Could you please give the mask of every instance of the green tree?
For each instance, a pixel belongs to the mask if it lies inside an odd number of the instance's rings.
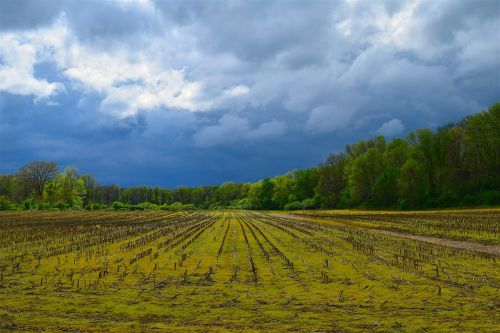
[[[292,201],[301,201],[306,199],[311,198],[315,195],[315,189],[318,183],[318,173],[317,168],[310,168],[312,169],[300,170],[295,170],[290,173],[289,174],[294,181],[294,186],[292,195],[294,196]]]
[[[473,173],[476,178],[483,178],[489,176],[498,176],[500,172],[500,103],[496,103],[490,107],[488,111],[484,111],[469,118],[465,131],[465,139],[467,147],[467,155],[469,170]]]
[[[259,202],[259,207],[263,209],[274,209],[273,196],[274,184],[271,182],[269,178],[266,178],[260,181],[261,185],[259,190],[257,194],[258,204]]]
[[[400,168],[386,168],[382,173],[377,179],[374,186],[371,202],[370,200],[370,205],[374,207],[384,208],[385,207],[391,207],[395,206],[399,197],[398,194],[398,182],[400,174]]]
[[[350,170],[349,177],[349,186],[351,194],[351,198],[357,203],[365,202],[370,199],[376,181],[383,169],[382,158],[382,153],[374,147],[369,149],[363,154],[357,157],[354,161]]]
[[[285,205],[289,202],[290,194],[292,193],[294,182],[289,176],[285,175],[276,177],[271,180],[274,186],[273,191],[272,201],[276,204],[276,208],[283,209]]]
[[[81,176],[82,181],[83,180],[86,190],[86,194],[84,200],[84,205],[86,206],[89,204],[95,203],[99,200],[99,196],[101,187],[100,185],[94,177],[94,176],[90,174],[86,174]]]
[[[81,207],[86,193],[86,190],[84,180],[80,178],[79,171],[74,167],[70,166],[65,169],[63,173],[59,174],[56,179],[57,185],[58,194],[58,198],[64,203],[72,207]]]
[[[398,184],[399,191],[401,199],[401,204],[402,208],[417,208],[423,206],[429,192],[429,186],[428,179],[426,176],[426,171],[424,166],[414,159],[409,159],[402,167]]]
[[[393,168],[401,168],[404,164],[408,158],[408,143],[404,140],[400,138],[396,138],[389,143],[383,155],[384,160],[386,167]]]
[[[315,191],[320,195],[320,203],[323,208],[335,208],[340,202],[340,193],[347,186],[346,167],[348,162],[347,155],[343,153],[331,155],[318,167],[318,183]]]

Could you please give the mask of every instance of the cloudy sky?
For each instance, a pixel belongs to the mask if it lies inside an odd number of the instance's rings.
[[[166,186],[216,184],[226,181],[254,181],[262,177],[278,175],[291,169],[314,166],[330,153],[342,150],[346,144],[381,134],[391,137],[403,136],[415,128],[436,126],[477,112],[500,99],[500,0],[437,1],[399,0],[377,1],[175,1],[129,0],[114,1],[0,0],[0,173],[11,173],[29,160],[55,160],[62,166],[75,165],[83,172],[93,173],[103,184],[116,183],[124,186],[141,184]]]

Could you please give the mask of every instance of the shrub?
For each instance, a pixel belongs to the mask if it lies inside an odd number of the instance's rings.
[[[0,211],[3,210],[10,210],[14,208],[10,203],[5,196],[0,196]]]
[[[477,203],[480,205],[496,205],[500,204],[500,191],[494,190],[488,190],[486,191],[480,192],[477,197]]]
[[[35,203],[33,199],[32,198],[28,198],[22,202],[23,209],[25,210],[29,210],[35,207]]]
[[[443,193],[438,197],[436,201],[438,207],[448,207],[457,206],[459,203],[459,198],[457,194],[452,190],[448,190]]]
[[[148,202],[144,202],[137,205],[137,206],[142,208],[143,209],[154,210],[158,210],[159,208],[159,206],[153,203]]]
[[[91,209],[94,210],[99,210],[107,208],[107,206],[103,204],[101,204],[94,203],[91,205]]]
[[[113,202],[112,207],[114,210],[118,210],[127,209],[127,206],[123,203],[118,201],[114,201],[116,202]]]
[[[51,207],[52,206],[48,203],[46,203],[40,202],[39,204],[38,202],[37,209],[40,210],[49,210]]]
[[[173,202],[175,203],[170,204],[167,209],[170,210],[175,211],[182,210],[183,208],[183,207],[182,203],[178,202]]]
[[[59,209],[60,210],[64,210],[70,207],[66,204],[67,203],[61,202],[60,201],[56,203],[52,206]]]
[[[196,208],[194,204],[184,204],[183,206],[183,210],[196,210]]]
[[[162,205],[161,209],[174,211],[185,210],[193,210],[197,208],[192,204],[183,204],[179,202],[175,202],[165,207],[163,206]]]
[[[298,201],[294,201],[294,202],[289,203],[284,206],[284,210],[288,210],[286,211],[293,210],[301,210],[302,208],[302,203]]]
[[[308,199],[304,199],[301,203],[303,209],[313,209],[315,207],[315,203],[313,199],[311,198],[306,198]]]

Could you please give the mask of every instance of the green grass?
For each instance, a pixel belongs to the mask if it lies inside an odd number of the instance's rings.
[[[0,217],[0,331],[179,331],[264,331],[417,332],[494,332],[500,322],[498,292],[500,284],[498,257],[381,235],[340,225],[297,221],[260,213],[239,211],[235,212],[76,212],[4,213]],[[129,261],[148,250],[152,252],[133,263]]]

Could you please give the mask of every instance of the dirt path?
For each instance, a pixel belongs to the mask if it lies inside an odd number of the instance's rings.
[[[384,230],[374,228],[362,227],[343,222],[338,222],[333,218],[329,219],[324,219],[324,223],[334,223],[356,229],[361,229],[380,234],[390,236],[410,239],[448,247],[491,254],[498,256],[500,256],[500,245],[488,244],[484,244],[476,242],[468,241],[455,240],[443,238],[409,234],[400,232]],[[317,223],[323,223],[317,219],[284,213],[272,213],[272,215],[284,218],[309,221]]]

